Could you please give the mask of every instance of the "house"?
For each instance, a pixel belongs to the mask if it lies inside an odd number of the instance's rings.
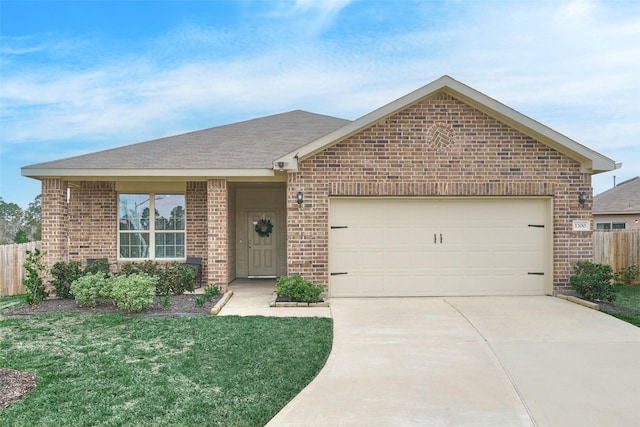
[[[614,161],[589,149],[446,75],[352,122],[299,110],[85,155],[24,167],[22,174],[42,181],[43,245],[48,261],[106,257],[112,262],[146,260],[182,260],[187,256],[202,257],[205,281],[225,288],[236,278],[299,275],[327,287],[330,296],[539,295],[570,289],[569,278],[576,261],[592,259],[591,205],[579,202],[581,192],[591,198],[591,175],[615,169]]]
[[[596,230],[619,230],[640,229],[640,177],[636,177],[629,180],[625,181],[606,191],[594,197],[593,202],[593,206],[594,226]]]

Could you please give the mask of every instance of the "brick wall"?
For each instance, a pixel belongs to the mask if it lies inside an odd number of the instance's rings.
[[[67,183],[61,179],[53,178],[46,178],[42,180],[42,246],[41,250],[45,252],[44,261],[47,266],[51,267],[56,261],[67,261],[67,231],[68,222],[66,197],[67,199]],[[46,282],[49,277],[44,277]]]
[[[578,205],[577,194],[584,190],[591,200],[590,174],[581,173],[580,164],[558,152],[445,94],[437,94],[384,120],[300,163],[298,173],[289,174],[287,190],[288,228],[288,274],[299,273],[317,283],[328,284],[328,205],[330,196],[552,196],[554,208],[554,290],[570,289],[568,279],[577,260],[592,258],[591,234],[587,232],[572,232],[572,219],[591,219],[590,208]],[[303,208],[298,209],[295,199],[297,191],[304,191],[305,201]]]
[[[207,230],[207,182],[188,182],[186,188],[185,200],[186,206],[186,229],[187,233],[186,238],[187,251],[186,255],[190,257],[197,257],[202,258],[202,272],[203,284],[207,283],[208,261]]]
[[[110,263],[116,263],[118,254],[117,243],[117,227],[118,223],[117,200],[117,195],[114,182],[92,181],[76,182],[71,189],[69,208],[69,260],[79,260],[84,266],[88,258],[107,258]]]
[[[222,291],[226,291],[228,283],[228,212],[227,183],[225,179],[212,179],[207,182],[207,205],[208,239],[209,244],[208,251],[209,268],[207,274],[207,284],[222,286]]]

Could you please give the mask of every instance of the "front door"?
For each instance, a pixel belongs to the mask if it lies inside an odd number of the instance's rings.
[[[277,230],[275,226],[276,220],[274,212],[248,212],[248,258],[249,262],[248,273],[248,277],[276,277],[276,241],[275,234]],[[263,226],[270,221],[273,227]],[[259,231],[256,231],[256,227],[263,224]]]

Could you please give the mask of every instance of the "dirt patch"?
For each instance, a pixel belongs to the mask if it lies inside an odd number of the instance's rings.
[[[69,299],[50,298],[36,306],[22,305],[5,310],[2,314],[4,316],[14,316],[59,313],[75,313],[106,314],[110,313],[129,314],[122,310],[118,309],[111,300],[100,300],[95,308],[84,307],[78,306],[75,300]],[[162,298],[156,297],[153,306],[141,313],[137,313],[134,315],[159,316],[203,315],[210,315],[211,309],[223,295],[219,295],[211,301],[206,303],[202,306],[197,306],[195,300],[200,295],[188,294],[184,295],[169,297],[169,305],[165,307],[162,303]]]
[[[5,408],[19,400],[24,398],[28,393],[36,387],[37,383],[35,375],[29,373],[11,369],[0,368],[0,408]]]

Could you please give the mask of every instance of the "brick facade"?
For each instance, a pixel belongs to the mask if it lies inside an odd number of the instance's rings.
[[[591,197],[590,175],[582,172],[578,162],[523,134],[442,92],[430,97],[301,162],[297,173],[288,176],[288,274],[298,273],[317,283],[328,284],[328,212],[330,196],[552,196],[553,202],[554,238],[554,291],[569,289],[569,278],[575,261],[592,258],[591,232],[572,232],[572,221],[576,219],[591,220],[590,208],[578,205],[578,193],[584,191]],[[304,191],[305,202],[302,208],[298,208],[295,199],[297,191]]]
[[[68,256],[67,254],[68,224],[67,205],[66,201],[67,195],[67,183],[61,179],[53,178],[44,178],[42,182],[42,250],[45,254],[44,259],[45,264],[50,267],[57,261],[66,261]]]
[[[117,195],[114,182],[92,181],[76,182],[71,189],[71,196],[69,202],[69,229],[70,233],[69,246],[69,259],[80,261],[84,264],[88,258],[107,258],[110,263],[115,263],[117,259],[117,234],[118,218]]]
[[[212,179],[207,182],[207,212],[208,234],[208,258],[210,267],[207,272],[207,283],[213,285],[219,285],[225,292],[228,284],[228,188],[226,179]]]

